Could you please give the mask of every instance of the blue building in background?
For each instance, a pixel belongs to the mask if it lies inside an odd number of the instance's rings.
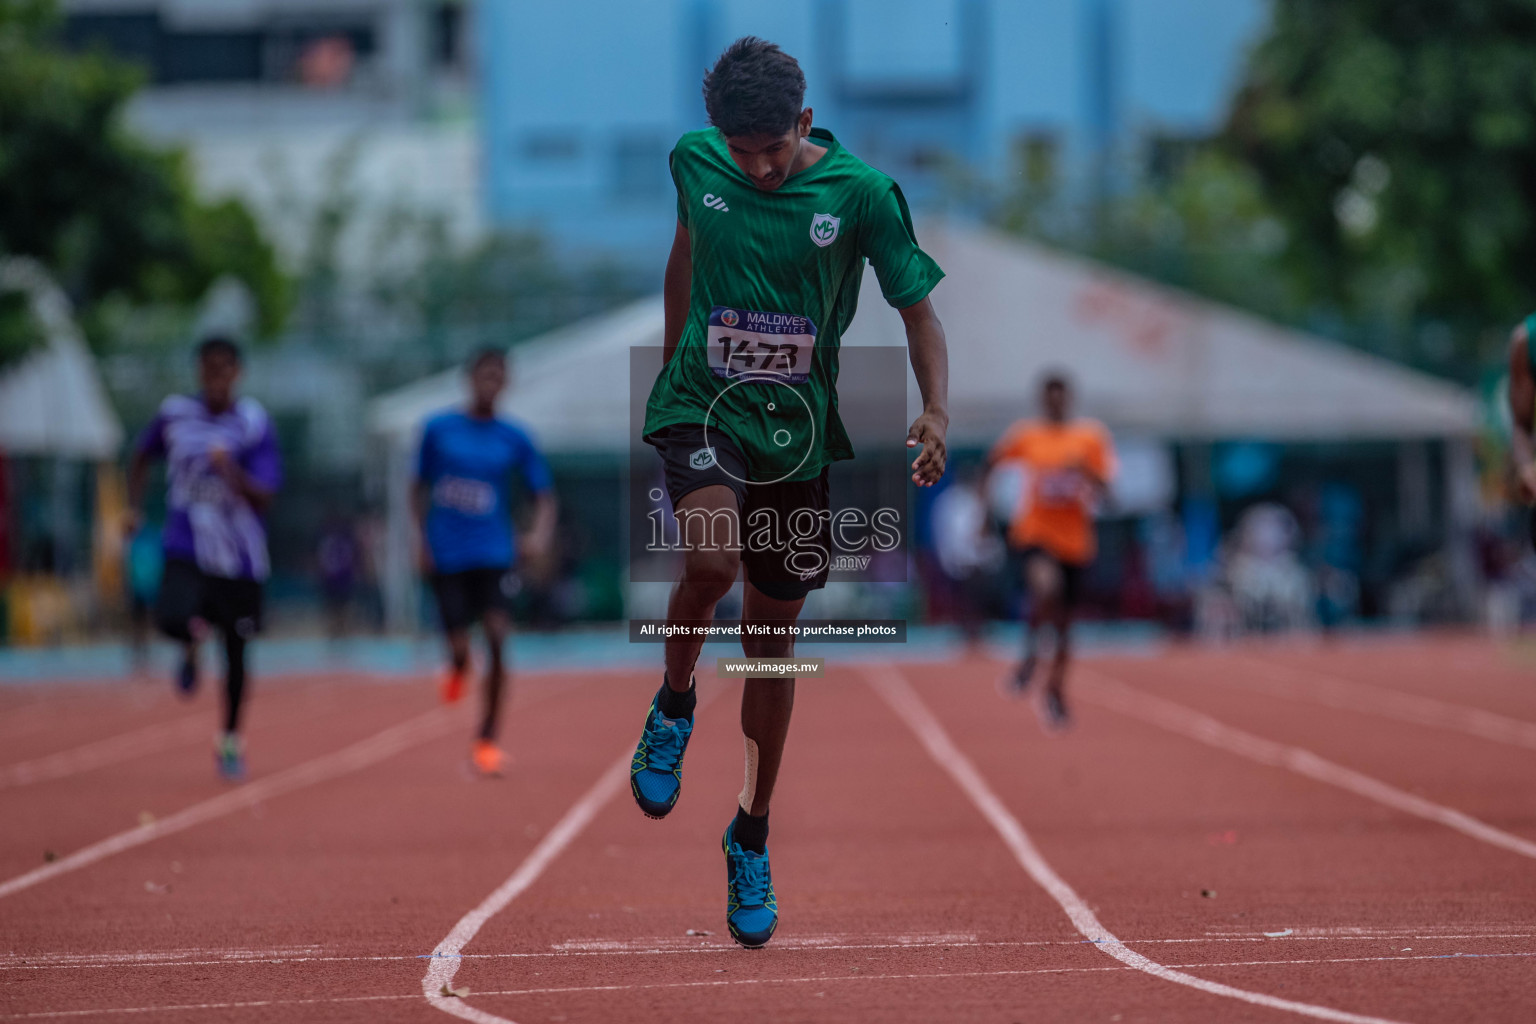
[[[671,240],[675,213],[666,157],[679,134],[706,124],[700,88],[704,70],[730,41],[749,33],[773,40],[800,59],[816,120],[864,160],[898,178],[915,207],[962,206],[1022,173],[1053,180],[1066,191],[1094,186],[1090,173],[1107,166],[1126,177],[1146,172],[1165,147],[1208,135],[1219,126],[1248,48],[1267,18],[1266,0],[774,0],[482,0],[477,6],[485,203],[493,225],[539,228],[565,253],[612,253],[628,261],[659,259]]]

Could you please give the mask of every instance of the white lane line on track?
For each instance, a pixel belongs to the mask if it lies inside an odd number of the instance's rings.
[[[825,975],[778,978],[746,978],[693,981],[490,990],[474,994],[481,997],[507,997],[675,989],[845,982],[916,981],[1098,973],[1129,971],[1134,967],[1108,965],[1099,967],[1073,967],[957,972]],[[52,1019],[116,1014],[140,1014],[235,1009],[416,1000],[420,996],[413,993],[166,1005],[24,1012],[0,1015],[0,1020]],[[1221,961],[1171,965],[1168,969],[1211,969],[1268,966],[1312,965],[1438,960],[1500,959],[1536,957],[1536,952],[1363,957],[1249,961]],[[484,1018],[498,1022],[505,1019],[483,1013]],[[463,1006],[478,1015],[482,1012]]]
[[[226,966],[248,966],[349,962],[401,962],[428,958],[417,954],[339,955],[292,953],[257,953],[206,951],[194,955],[220,959],[154,958],[156,954],[81,955],[77,961],[29,962],[45,958],[38,954],[0,959],[0,971],[19,971]],[[1446,935],[1436,934],[1393,934],[1246,936],[1122,939],[1127,946],[1166,944],[1196,945],[1238,943],[1374,941],[1378,942],[1536,938],[1536,932]],[[950,950],[1088,946],[1089,939],[922,943],[774,944],[775,952],[814,952],[945,949]],[[719,954],[736,956],[739,948],[733,943],[716,943],[704,946],[680,948],[645,948],[460,954],[459,961],[548,959],[553,960],[586,957],[670,956]]]
[[[1093,942],[1100,951],[1128,966],[1157,978],[1210,994],[1318,1019],[1359,1024],[1382,1024],[1386,1019],[1267,995],[1204,979],[1156,962],[1133,950],[1103,926],[1086,902],[1058,875],[1040,853],[1019,821],[1007,808],[921,700],[899,669],[888,664],[865,666],[865,675],[874,690],[909,728],[935,763],[955,782],[997,832],[1029,876],[1059,904],[1080,934]]]
[[[477,906],[461,918],[428,958],[428,969],[422,981],[422,992],[429,1004],[451,1015],[483,1024],[513,1024],[505,1019],[469,1006],[461,998],[442,995],[444,988],[450,988],[460,965],[463,947],[471,941],[487,921],[533,884],[543,872],[585,828],[604,805],[625,787],[633,755],[633,747],[626,747],[620,758],[611,764],[541,840],[512,874]]]
[[[62,778],[89,771],[143,755],[177,747],[209,735],[209,718],[205,713],[194,716],[150,725],[141,729],[90,743],[68,750],[0,768],[0,790]]]
[[[850,948],[853,944],[883,948],[924,947],[978,944],[978,936],[973,933],[941,933],[852,935],[848,934],[806,934],[786,936],[773,944],[775,949],[811,947],[820,948]],[[735,942],[722,938],[712,942],[699,936],[683,937],[673,935],[621,940],[590,939],[565,941],[551,946],[553,953],[604,953],[659,952],[696,949],[702,946],[717,946],[723,949],[735,949]]]
[[[137,828],[121,832],[83,848],[56,861],[0,883],[0,898],[9,896],[66,873],[82,868],[122,852],[287,793],[360,770],[461,726],[454,708],[439,708],[407,720],[349,746],[238,787]]]
[[[141,729],[10,766],[0,766],[0,790],[67,777],[147,754],[169,749],[212,735],[209,716],[204,713],[175,721],[152,724]],[[521,696],[526,690],[519,688],[513,712],[518,712],[549,695],[545,687],[539,686],[532,700]],[[315,708],[300,708],[302,714],[313,716]]]
[[[1080,692],[1092,703],[1271,767],[1277,767],[1348,791],[1396,810],[1440,824],[1485,843],[1536,860],[1536,843],[1495,827],[1476,818],[1325,759],[1307,749],[1266,739],[1236,728],[1186,706],[1142,692],[1096,670],[1081,669],[1080,678],[1093,686]]]
[[[1228,655],[1252,672],[1261,673],[1265,678],[1239,675],[1228,681],[1244,688],[1291,700],[1305,700],[1339,709],[1359,712],[1425,726],[1461,732],[1478,738],[1536,750],[1536,723],[1472,707],[1399,691],[1327,673],[1305,672],[1247,655]]]
[[[609,800],[625,787],[634,751],[633,747],[627,745],[619,759],[609,766],[534,848],[514,872],[478,906],[464,915],[428,958],[428,970],[422,981],[422,993],[431,1005],[451,1015],[483,1024],[512,1024],[516,1023],[467,1005],[461,998],[441,995],[445,988],[450,989],[463,957],[462,950],[474,937],[487,921],[533,884],[543,872],[583,830]],[[699,693],[696,714],[704,709],[722,690],[717,687]]]

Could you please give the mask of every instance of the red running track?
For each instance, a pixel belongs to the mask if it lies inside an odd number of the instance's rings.
[[[509,778],[482,783],[464,771],[471,709],[436,710],[432,689],[330,677],[264,685],[251,709],[252,782],[225,788],[212,777],[212,696],[193,709],[142,685],[0,692],[0,1021],[520,1021],[1266,1021],[1270,1020],[1529,1021],[1536,1001],[1536,744],[1536,671],[1513,653],[1470,638],[1438,637],[1299,648],[1259,646],[1085,661],[1076,681],[1078,726],[1065,737],[1042,736],[1028,704],[997,697],[998,662],[833,667],[825,680],[802,682],[771,842],[783,924],[767,950],[740,951],[725,938],[720,837],[741,785],[735,685],[708,684],[679,807],[665,823],[644,819],[630,803],[619,761],[633,742],[655,674],[550,675],[520,679],[507,737],[517,759]],[[500,888],[513,894],[484,919],[458,923]]]

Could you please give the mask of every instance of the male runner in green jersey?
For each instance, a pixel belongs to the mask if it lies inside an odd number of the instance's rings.
[[[743,650],[748,657],[789,657],[793,640],[749,637],[750,625],[794,622],[809,591],[825,585],[830,543],[828,465],[854,456],[837,410],[838,340],[853,318],[866,258],[874,265],[885,300],[900,310],[924,408],[909,430],[908,448],[922,447],[911,469],[917,486],[932,486],[945,470],[947,424],[947,356],[944,332],[927,297],[943,272],[917,245],[907,205],[896,183],[847,152],[803,107],[805,79],[796,61],[772,44],[749,36],[729,46],[703,81],[710,128],[685,134],[670,155],[679,217],[665,279],[665,363],[648,400],[644,439],[659,451],[684,547],[684,568],[668,602],[669,627],[703,627],[744,567]],[[759,947],[771,938],[779,920],[766,851],[769,807],[794,701],[793,678],[748,678],[740,711],[746,749],[746,784],[723,841],[728,865],[728,930],[744,946]],[[668,633],[663,684],[650,706],[631,770],[632,792],[642,811],[659,819],[675,806],[695,702],[692,676],[703,638]],[[775,546],[786,529],[801,543]]]

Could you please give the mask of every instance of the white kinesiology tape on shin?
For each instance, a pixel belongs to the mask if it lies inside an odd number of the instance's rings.
[[[739,798],[739,803],[742,809],[748,814],[752,814],[752,806],[755,796],[758,767],[758,746],[752,738],[744,737],[745,751],[745,778],[743,790]]]

